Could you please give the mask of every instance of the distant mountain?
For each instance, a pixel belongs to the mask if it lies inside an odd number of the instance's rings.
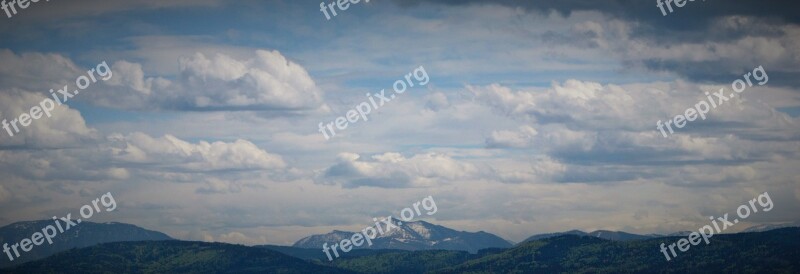
[[[530,237],[523,241],[522,243],[539,240],[560,236],[565,235],[585,236],[589,236],[608,240],[617,241],[627,241],[648,239],[657,237],[662,236],[653,234],[649,235],[641,235],[624,232],[616,231],[599,230],[587,233],[579,230],[571,230],[571,231],[552,233],[542,234],[538,234]]]
[[[590,236],[563,235],[524,243],[508,249],[485,249],[475,254],[462,251],[434,250],[409,251],[387,250],[357,250],[376,253],[362,256],[342,257],[336,260],[309,262],[270,250],[266,247],[249,247],[231,244],[171,241],[127,242],[109,243],[63,252],[42,260],[6,269],[0,269],[0,273],[235,273],[466,273],[715,273],[800,273],[800,228],[784,228],[764,232],[714,235],[711,244],[697,244],[668,262],[659,249],[660,244],[676,242],[682,237],[672,237],[634,241],[612,241]],[[295,252],[304,249],[292,247],[273,247]]]
[[[668,262],[659,250],[659,246],[664,240],[677,241],[678,237],[625,242],[611,241],[593,237],[565,235],[524,243],[503,252],[464,262],[458,265],[430,272],[443,274],[448,273],[800,273],[800,228],[786,228],[759,233],[723,234],[714,236],[711,244],[692,246],[688,251],[679,253],[677,257]],[[369,256],[344,260],[356,265],[355,259],[362,265],[368,265],[374,258]],[[391,269],[392,264],[385,267]],[[390,271],[381,273],[396,273]]]
[[[373,245],[368,247],[366,243],[358,248],[377,249],[422,250],[440,249],[445,250],[459,250],[474,253],[481,249],[490,248],[503,248],[512,247],[511,243],[495,235],[481,231],[477,232],[470,232],[458,231],[445,227],[428,223],[423,221],[407,222],[400,224],[396,223],[398,227],[383,235],[379,235],[376,239],[372,240]],[[331,245],[339,242],[343,239],[350,238],[354,232],[334,231],[327,234],[309,236],[298,241],[292,246],[296,247],[317,249],[321,250],[324,243]]]
[[[679,237],[624,242],[606,240],[591,236],[563,235],[522,243],[513,248],[482,253],[474,255],[456,251],[416,251],[399,254],[379,254],[335,260],[329,264],[348,270],[364,273],[441,273],[632,273],[800,273],[800,230],[796,228],[787,228],[767,232],[715,235],[710,245],[692,246],[688,251],[680,253],[677,258],[667,261],[659,249],[660,242],[676,242]]]
[[[624,232],[617,231],[598,230],[588,233],[588,235],[603,239],[615,241],[628,241],[648,239],[652,237],[649,236],[641,235]]]
[[[672,237],[672,236],[683,237],[690,235],[694,231],[679,231],[677,232],[671,233],[665,236],[667,236]],[[660,236],[663,237],[665,237],[664,236]]]
[[[319,234],[306,237],[299,240],[291,246],[295,247],[313,249],[317,249],[322,250],[323,243],[328,243],[329,246],[334,243],[338,243],[342,240],[351,238],[354,232],[350,232],[337,230],[331,232],[326,234]],[[373,239],[373,243],[375,242]]]
[[[42,245],[34,246],[30,252],[19,251],[21,256],[10,261],[5,253],[0,253],[0,268],[7,267],[47,257],[56,253],[74,248],[86,247],[102,243],[129,241],[145,241],[172,240],[172,238],[163,233],[144,229],[134,225],[119,223],[96,223],[84,221],[74,226],[52,238],[53,244],[49,244],[46,240]],[[30,238],[34,232],[41,232],[44,227],[55,224],[51,219],[46,221],[27,221],[14,223],[0,228],[0,245],[6,243],[10,246],[26,238]]]
[[[560,236],[565,235],[587,236],[589,234],[588,233],[578,230],[569,230],[571,231],[561,232],[552,233],[540,234],[534,235],[530,237],[523,241],[523,243],[526,242],[544,239]]]
[[[109,243],[63,252],[42,260],[28,263],[8,269],[0,269],[0,273],[157,273],[324,273],[354,273],[349,271],[314,264],[267,249],[237,245],[218,243],[172,241],[150,241],[146,242],[125,242]]]
[[[779,224],[766,224],[753,226],[748,228],[743,231],[741,232],[743,233],[754,232],[763,232],[772,230],[777,229],[791,227],[800,227],[800,221],[795,222]]]
[[[265,245],[259,245],[254,247],[267,249],[279,252],[287,255],[305,260],[322,262],[327,261],[327,255],[319,248],[304,248],[289,246]],[[409,252],[409,251],[390,249],[355,249],[345,253],[340,252],[340,258],[357,257],[372,255],[392,253]]]

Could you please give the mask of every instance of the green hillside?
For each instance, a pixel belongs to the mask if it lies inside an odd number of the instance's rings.
[[[160,241],[158,242],[125,242],[102,244],[97,246],[63,252],[43,260],[24,264],[17,267],[0,271],[4,273],[288,273],[350,273],[350,272],[317,265],[267,249],[217,243],[170,241]]]
[[[341,268],[363,273],[382,273],[386,274],[393,273],[422,273],[455,265],[480,257],[479,255],[470,254],[465,251],[442,251],[409,251],[372,255],[354,258],[345,258],[334,260],[331,265]]]
[[[565,235],[523,243],[508,250],[495,250],[476,255],[470,255],[464,252],[442,251],[421,251],[396,254],[384,254],[338,259],[333,262],[334,266],[362,273],[576,273],[800,273],[800,228],[788,228],[759,233],[747,233],[713,236],[709,245],[703,244],[691,247],[687,252],[679,253],[677,258],[667,262],[659,247],[661,243],[669,244],[681,238],[672,237],[626,242],[613,241],[586,236]]]
[[[586,236],[565,235],[523,243],[510,249],[483,250],[477,254],[460,251],[429,250],[423,251],[389,251],[342,258],[322,263],[319,259],[303,260],[263,247],[249,247],[230,244],[172,241],[107,243],[91,247],[66,251],[40,261],[32,262],[2,271],[0,273],[436,273],[440,274],[451,273],[800,273],[800,228],[785,228],[765,232],[719,235],[712,237],[710,245],[700,244],[678,254],[677,258],[667,261],[659,248],[662,242],[668,244],[677,241],[680,237],[672,237],[622,242]],[[277,249],[310,257],[311,250],[297,250],[288,247]]]
[[[800,273],[800,228],[788,228],[761,233],[746,233],[714,236],[708,246],[703,243],[678,254],[677,258],[667,261],[658,248],[662,242],[668,244],[677,241],[680,237],[672,237],[630,242],[616,242],[594,238],[569,235],[527,243],[501,253],[487,256],[452,267],[435,271],[440,274],[449,273]]]

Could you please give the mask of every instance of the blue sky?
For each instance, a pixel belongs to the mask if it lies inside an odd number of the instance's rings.
[[[647,1],[376,1],[356,4],[327,21],[315,1],[113,1],[85,0],[38,3],[0,22],[0,119],[13,119],[46,97],[49,89],[64,86],[105,60],[114,71],[111,80],[97,82],[47,119],[36,120],[18,136],[0,135],[0,207],[0,225],[74,211],[87,200],[112,191],[120,207],[104,220],[130,223],[162,231],[176,238],[254,244],[289,244],[309,234],[358,228],[368,221],[432,194],[440,210],[428,221],[462,230],[491,232],[513,241],[544,232],[603,229],[655,233],[690,230],[768,190],[776,210],[749,218],[739,229],[756,224],[798,221],[798,128],[795,110],[800,106],[797,77],[800,67],[800,27],[792,9],[773,8],[793,2],[696,2],[666,16]],[[332,121],[366,99],[365,93],[377,93],[421,65],[431,78],[427,86],[415,87],[372,114],[369,121],[354,123],[328,141],[318,131],[317,123]],[[749,87],[742,95],[711,111],[707,120],[692,122],[665,139],[656,128],[656,121],[670,119],[705,98],[704,92],[724,88],[761,65],[770,77],[766,84]]]

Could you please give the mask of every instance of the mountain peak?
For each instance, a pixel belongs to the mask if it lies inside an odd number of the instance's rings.
[[[511,247],[509,242],[493,234],[485,232],[471,232],[459,231],[420,220],[411,222],[396,221],[393,217],[393,222],[397,227],[375,238],[372,246],[363,246],[355,248],[372,249],[429,250],[433,249],[460,250],[474,253],[481,249],[499,247]],[[335,230],[327,234],[309,236],[297,241],[293,246],[307,248],[320,248],[324,243],[333,244],[351,237],[355,232],[347,232]]]

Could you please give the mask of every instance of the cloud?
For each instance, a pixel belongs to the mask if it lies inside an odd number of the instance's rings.
[[[141,64],[121,60],[113,63],[111,79],[94,84],[85,92],[74,99],[109,108],[132,110],[236,111],[248,110],[269,111],[273,115],[295,114],[328,109],[322,100],[322,93],[308,73],[303,67],[289,60],[277,51],[256,50],[250,57],[239,60],[221,53],[208,57],[202,53],[180,58],[177,80],[170,77],[147,76]],[[0,68],[0,89],[18,89],[49,96],[49,90],[58,88],[69,82],[72,87],[75,78],[86,73],[68,58],[58,54],[26,53],[20,55],[5,49],[0,51],[0,61],[10,65]]]
[[[190,143],[169,135],[157,138],[141,133],[134,133],[126,135],[113,134],[108,137],[110,144],[111,158],[119,162],[144,166],[150,165],[167,169],[190,172],[203,172],[233,170],[268,170],[285,168],[286,164],[279,155],[270,154],[248,141],[240,139],[230,143],[220,142],[211,143],[203,141],[196,143]]]
[[[797,37],[800,29],[796,24],[788,24],[776,23],[775,19],[738,14],[731,14],[708,19],[708,24],[697,25],[688,30],[672,31],[660,29],[656,30],[641,21],[609,18],[599,19],[590,15],[582,14],[574,16],[578,22],[570,23],[570,29],[552,29],[531,31],[530,35],[537,38],[554,51],[554,54],[568,56],[592,52],[596,55],[612,57],[620,64],[620,70],[630,72],[647,71],[655,75],[668,73],[696,82],[728,83],[741,76],[749,69],[762,65],[773,73],[781,76],[769,84],[774,85],[800,87],[800,81],[796,80],[800,66],[800,41]],[[782,75],[793,75],[786,78]]]
[[[4,203],[11,199],[12,194],[6,189],[6,188],[1,185],[0,186],[0,203]]]
[[[178,79],[172,80],[161,77],[146,77],[141,65],[124,61],[116,61],[112,67],[115,76],[108,80],[102,88],[88,97],[95,104],[107,107],[126,109],[166,109],[195,111],[224,110],[228,111],[251,110],[283,112],[292,113],[313,110],[323,107],[322,93],[304,68],[288,59],[276,51],[257,50],[252,58],[245,60],[238,60],[221,53],[208,57],[201,53],[179,59],[180,70]]]
[[[210,191],[221,191],[219,181],[213,178],[224,177],[225,172],[236,171],[239,176],[244,176],[245,172],[261,172],[278,176],[286,176],[284,172],[291,173],[280,155],[269,153],[259,148],[249,141],[241,140],[230,142],[219,141],[211,143],[203,141],[191,143],[169,135],[157,138],[141,133],[133,133],[127,135],[113,134],[95,144],[90,144],[64,149],[41,149],[31,148],[12,150],[0,150],[0,170],[21,178],[46,181],[57,180],[75,180],[88,181],[111,180],[124,180],[134,177],[142,177],[162,181],[189,182],[206,181],[209,187],[203,189]],[[235,186],[231,186],[230,190],[236,190]]]
[[[197,189],[196,192],[200,194],[217,194],[240,193],[242,188],[238,183],[234,182],[228,182],[212,178],[205,182],[205,186]]]
[[[665,139],[655,128],[656,121],[670,119],[701,100],[708,100],[704,92],[726,88],[726,94],[733,94],[729,86],[701,85],[682,82],[609,85],[577,80],[568,80],[563,83],[553,83],[550,88],[523,88],[516,90],[497,84],[479,87],[467,85],[466,90],[472,95],[474,101],[494,110],[497,114],[512,118],[523,124],[515,129],[500,129],[492,131],[485,141],[487,148],[510,150],[523,149],[536,155],[553,159],[563,171],[563,176],[544,176],[558,182],[609,182],[641,179],[660,180],[666,183],[684,186],[719,186],[759,178],[751,166],[766,159],[797,158],[800,154],[791,148],[798,145],[797,124],[794,118],[779,112],[774,107],[749,97],[771,90],[752,87],[738,96],[711,110],[706,120],[698,119]],[[530,170],[518,169],[508,172],[498,172],[502,182],[531,181]],[[690,168],[701,164],[704,168]]]
[[[435,92],[425,96],[426,102],[425,107],[433,111],[438,111],[447,107],[451,105],[445,93],[439,92]]]
[[[222,234],[216,239],[219,241],[229,243],[246,244],[250,244],[265,243],[265,238],[263,237],[253,238],[249,237],[242,233],[234,231],[226,234]]]
[[[372,5],[369,11],[327,25],[318,12],[296,1],[229,3],[202,1],[126,1],[40,2],[9,21],[0,22],[6,47],[26,50],[0,52],[1,112],[12,118],[49,95],[47,90],[72,81],[87,70],[72,63],[91,65],[106,59],[114,68],[114,77],[83,92],[59,116],[26,128],[33,136],[0,137],[0,203],[8,207],[0,221],[11,222],[52,211],[68,212],[98,193],[112,191],[127,208],[111,218],[166,231],[177,237],[247,243],[288,243],[310,234],[354,226],[432,194],[441,206],[435,222],[458,229],[485,230],[518,240],[539,232],[575,229],[622,229],[648,233],[692,228],[766,190],[776,194],[773,221],[797,219],[798,128],[795,119],[781,111],[798,105],[797,90],[786,86],[797,80],[799,34],[791,2],[692,2],[666,17],[648,1],[435,1],[457,5],[401,10],[390,4]],[[430,93],[412,91],[378,111],[370,123],[359,124],[327,143],[315,129],[327,104],[343,110],[396,80],[406,69],[424,64],[432,76]],[[770,85],[752,88],[666,139],[655,129],[655,122],[675,116],[705,97],[704,92],[725,87],[760,63],[770,75]],[[210,29],[185,28],[186,14],[218,12],[240,16],[207,17]],[[161,20],[147,22],[125,15],[127,11]],[[282,52],[256,51],[247,45],[266,45]],[[89,126],[75,109],[86,110]],[[315,45],[325,45],[324,57]],[[251,25],[269,26],[256,30]]]
[[[548,156],[537,155],[527,163],[519,160],[505,161],[493,160],[492,175],[489,179],[505,183],[518,184],[524,183],[533,184],[550,183],[560,181],[565,176],[568,171],[568,165],[561,162]]]
[[[96,129],[88,127],[81,113],[66,105],[56,106],[49,117],[43,114],[39,120],[33,120],[27,128],[13,120],[21,114],[30,112],[30,108],[47,99],[35,93],[14,89],[0,92],[1,118],[7,120],[11,131],[15,122],[21,132],[9,137],[4,128],[0,137],[0,170],[14,178],[45,181],[66,180],[94,181],[105,180],[124,180],[134,176],[150,176],[154,178],[190,181],[197,178],[175,175],[180,173],[203,174],[231,171],[244,171],[265,172],[279,176],[294,176],[297,171],[290,170],[280,155],[269,153],[248,141],[240,139],[230,142],[217,141],[213,142],[200,141],[193,143],[182,140],[172,135],[156,137],[137,132],[126,134],[115,133],[107,135],[99,133]]]
[[[779,22],[800,22],[800,19],[791,11],[798,8],[798,3],[790,0],[774,0],[766,2],[756,2],[744,0],[733,0],[724,2],[690,2],[684,7],[680,8],[673,6],[674,12],[664,16],[654,2],[633,0],[614,0],[601,2],[589,0],[572,0],[558,1],[536,0],[527,1],[503,0],[395,0],[400,6],[412,6],[427,3],[450,5],[500,5],[546,13],[555,11],[567,16],[577,12],[593,11],[598,12],[620,19],[645,22],[661,29],[674,30],[682,30],[702,28],[711,21],[719,17],[734,15],[739,15],[770,18]]]
[[[33,92],[28,92],[17,89],[0,90],[0,119],[6,120],[10,128],[0,130],[0,147],[51,148],[61,148],[75,146],[98,139],[99,135],[94,129],[87,127],[86,123],[80,113],[66,105],[59,106],[53,102],[54,108],[50,113],[50,117],[43,112],[41,102],[48,98]],[[36,107],[41,117],[35,120],[31,118],[30,124],[26,127],[19,123],[19,116],[24,114],[31,115],[31,107]],[[15,136],[9,136],[8,130],[12,131]],[[14,129],[13,124],[17,126],[19,133]]]
[[[799,3],[786,0],[777,0],[764,3],[741,0],[722,2],[688,2],[684,8],[676,8],[674,13],[664,16],[654,2],[630,0],[594,1],[583,0],[563,1],[524,1],[502,0],[483,1],[463,0],[424,0],[398,1],[394,2],[418,10],[428,9],[430,4],[458,7],[442,9],[455,14],[452,10],[462,11],[465,16],[482,18],[483,25],[473,29],[471,34],[456,35],[451,31],[447,32],[450,39],[487,36],[482,30],[502,28],[504,33],[517,34],[509,40],[523,40],[530,45],[542,44],[530,49],[512,48],[507,51],[515,52],[514,56],[531,58],[531,53],[539,51],[535,58],[538,64],[549,62],[560,65],[594,64],[612,59],[617,62],[611,65],[616,69],[632,73],[650,72],[652,76],[666,73],[699,82],[725,83],[743,74],[741,70],[761,65],[786,76],[778,78],[772,85],[800,87],[800,52],[798,37],[800,18],[790,11],[800,7]],[[513,60],[501,63],[511,66]]]
[[[695,105],[699,101],[709,101],[704,92],[716,92],[722,87],[726,95],[734,94],[729,85],[700,85],[678,81],[667,83],[659,82],[618,85],[576,80],[572,79],[561,83],[553,82],[550,88],[524,88],[516,90],[497,84],[485,86],[465,86],[475,101],[491,108],[499,114],[517,119],[542,125],[553,124],[564,124],[568,130],[591,131],[650,132],[655,128],[656,121],[669,119]],[[759,134],[748,127],[776,130],[785,138],[793,138],[795,134],[791,131],[784,130],[794,119],[777,111],[771,106],[761,101],[748,98],[765,89],[754,84],[738,96],[711,110],[705,120],[699,119],[691,123],[689,127],[678,131],[696,134],[704,133],[712,134],[707,127],[692,127],[697,124],[739,124],[726,130],[730,133],[738,133],[740,137],[755,138],[752,134]],[[541,134],[540,126],[533,126]],[[766,130],[760,134],[771,135]]]
[[[219,0],[179,0],[166,2],[155,0],[142,0],[134,2],[122,0],[77,0],[68,2],[48,1],[36,4],[34,8],[25,9],[24,16],[15,15],[15,19],[47,21],[61,20],[73,18],[77,18],[102,15],[137,10],[149,10],[200,7],[212,8],[219,5],[223,2]]]
[[[360,155],[353,153],[340,153],[337,163],[327,169],[318,176],[317,181],[323,184],[337,184],[347,188],[354,188],[366,186],[389,188],[423,187],[466,178],[474,178],[480,175],[478,167],[452,158],[446,155],[435,153],[418,154],[408,158],[398,153],[388,152],[383,154],[373,155],[370,159],[364,160]]]
[[[84,72],[68,58],[56,53],[44,53],[32,52],[17,54],[8,49],[0,49],[0,68],[0,89],[8,89],[15,88],[47,94],[50,89],[61,86],[66,82],[73,82],[77,76]]]
[[[520,126],[519,131],[508,131],[504,130],[498,131],[493,131],[490,137],[485,141],[488,148],[523,148],[531,146],[533,142],[533,138],[539,133],[535,129],[529,126]]]

